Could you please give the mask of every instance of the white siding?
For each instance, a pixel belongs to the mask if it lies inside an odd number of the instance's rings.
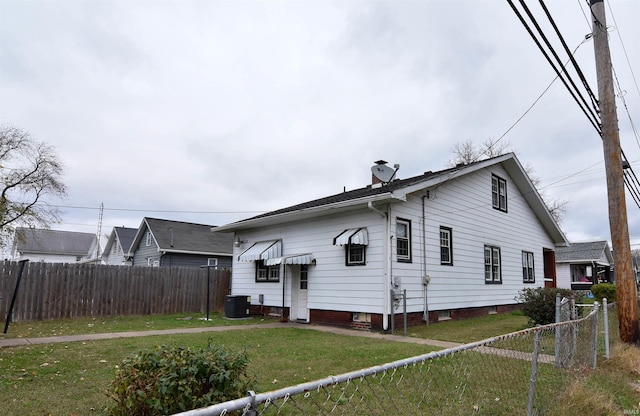
[[[556,265],[556,286],[560,288],[571,289],[571,282],[570,263],[562,263]]]
[[[28,260],[31,262],[59,263],[76,263],[78,260],[78,256],[74,255],[63,255],[49,254],[41,253],[43,254],[35,253],[27,253],[21,255],[17,260]]]
[[[119,242],[116,239],[111,246],[108,255],[105,260],[106,260],[106,264],[111,265],[121,265],[125,264],[123,251],[120,248]]]
[[[316,260],[316,265],[309,266],[308,283],[308,308],[314,309],[352,311],[382,313],[385,285],[384,237],[386,230],[386,221],[378,214],[367,209],[336,217],[329,216],[309,221],[286,224],[274,229],[258,229],[247,232],[235,233],[242,240],[249,240],[240,248],[234,248],[234,256],[232,286],[232,294],[252,296],[252,304],[258,304],[259,294],[264,294],[264,305],[283,306],[283,266],[281,266],[280,283],[255,282],[255,262],[238,262],[238,255],[258,241],[281,239],[283,255],[293,254],[312,253]],[[366,251],[366,266],[345,266],[345,247],[333,246],[333,238],[346,229],[367,226],[369,241]],[[290,307],[290,290],[291,272],[287,266],[286,274],[284,305]]]
[[[504,170],[499,165],[476,173],[447,183],[433,192],[427,202],[427,272],[432,278],[429,288],[429,307],[433,310],[512,304],[519,290],[525,287],[544,287],[543,248],[554,249],[554,244]],[[484,284],[484,245],[498,246],[501,250],[502,284]],[[492,208],[491,189],[491,176],[493,172],[507,181],[508,213]],[[451,227],[453,238],[453,266],[440,266],[439,249],[439,226]],[[534,253],[535,283],[523,283],[521,254],[523,250]]]
[[[283,271],[279,283],[255,283],[255,262],[238,262],[236,257],[257,241],[282,239],[283,255],[309,253],[315,256],[318,264],[309,267],[308,308],[313,309],[381,313],[388,311],[387,296],[390,288],[387,267],[389,255],[391,278],[400,282],[399,290],[407,290],[407,312],[422,312],[425,307],[424,275],[432,277],[428,289],[428,310],[440,310],[512,304],[522,287],[544,287],[543,248],[554,249],[554,244],[504,169],[498,165],[444,183],[429,192],[429,197],[424,199],[426,219],[423,225],[422,208],[424,190],[408,196],[407,201],[393,204],[390,208],[390,243],[386,243],[386,219],[377,213],[365,208],[356,211],[273,227],[235,233],[242,240],[249,240],[240,248],[234,248],[232,294],[252,296],[252,304],[258,304],[258,295],[263,294],[265,306],[283,306]],[[345,248],[333,246],[333,238],[347,228],[368,227],[369,243],[366,252],[366,266],[345,266]],[[484,245],[496,246],[501,248],[502,284],[486,284],[484,277]],[[398,262],[396,258],[396,218],[411,220],[411,262]],[[492,172],[507,181],[508,213],[492,208],[491,181]],[[439,226],[449,227],[452,231],[453,266],[440,265]],[[523,283],[521,251],[534,253],[535,283]],[[284,306],[290,306],[290,270],[286,272]],[[403,312],[400,304],[395,313]],[[423,242],[427,245],[425,260]],[[390,254],[385,248],[390,244]]]

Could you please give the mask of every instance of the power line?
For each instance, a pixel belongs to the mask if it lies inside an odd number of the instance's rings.
[[[168,213],[195,214],[247,214],[264,213],[264,210],[258,211],[196,211],[174,210],[145,209],[123,208],[109,208],[105,207],[104,210],[109,211],[141,212]],[[75,209],[96,210],[100,210],[100,207],[82,206],[63,205],[43,204],[38,204],[55,208]]]
[[[512,0],[507,0],[512,9],[533,40],[563,83],[578,105],[602,139],[602,134],[598,102],[587,82],[582,71],[570,52],[562,35],[543,0],[539,0],[540,4],[543,9],[557,36],[560,40],[582,82],[583,86],[591,98],[591,106],[596,110],[594,114],[569,74],[565,71],[563,65],[563,71],[573,89],[569,85],[565,80],[536,35],[514,4]],[[625,157],[625,184],[627,189],[634,199],[640,209],[640,183],[637,181],[635,173]],[[524,0],[518,0],[521,6],[536,29],[540,37],[544,42],[550,52],[561,65],[562,63],[558,55],[546,36]],[[586,39],[590,38],[593,34],[587,34]],[[598,22],[594,16],[594,22]],[[635,132],[635,128],[632,121],[632,125]],[[580,96],[580,101],[576,95]]]
[[[628,65],[637,91],[640,97],[640,88],[637,81],[627,53],[626,48],[622,39],[621,32],[617,24],[610,2],[607,2],[612,19],[616,28],[616,31],[621,44],[622,48],[624,54]]]
[[[590,109],[584,97],[577,88],[570,75],[563,70],[561,71],[555,64],[526,20],[514,4],[512,0],[507,0],[512,9],[532,39],[565,86],[580,108],[587,117],[597,132],[601,135],[599,116]],[[519,0],[521,5],[547,47],[559,63],[562,65],[562,61],[559,59],[558,55],[539,25],[528,7],[523,0]],[[563,75],[563,72],[571,84],[571,87]]]

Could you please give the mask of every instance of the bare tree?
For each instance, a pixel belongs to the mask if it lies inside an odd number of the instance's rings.
[[[489,138],[479,146],[478,146],[471,140],[455,143],[452,149],[453,159],[449,161],[449,166],[454,167],[458,165],[464,165],[476,162],[477,161],[501,155],[510,151],[510,142],[506,141],[502,142],[492,142]]]
[[[51,223],[59,222],[59,209],[47,203],[47,199],[51,197],[58,198],[66,196],[66,188],[61,179],[63,171],[63,167],[52,147],[35,140],[25,131],[10,125],[1,125],[0,133],[0,246],[6,245],[16,226],[39,227],[47,228]]]
[[[479,147],[470,140],[456,143],[452,149],[453,158],[449,162],[449,167],[454,167],[458,165],[464,165],[476,162],[481,160],[498,156],[510,152],[511,143],[507,141],[501,142],[493,142],[488,138]],[[552,199],[539,189],[540,179],[534,175],[533,168],[528,164],[524,169],[546,205],[550,213],[556,222],[560,223],[568,202],[564,200],[560,200]]]

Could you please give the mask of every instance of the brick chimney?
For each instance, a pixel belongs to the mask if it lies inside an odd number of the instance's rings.
[[[382,184],[383,182],[377,177],[372,172],[372,185],[378,184]],[[377,165],[385,165],[389,162],[383,160],[379,160],[375,162],[373,162]]]

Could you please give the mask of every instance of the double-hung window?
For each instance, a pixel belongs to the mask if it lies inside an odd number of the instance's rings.
[[[333,240],[333,244],[336,246],[341,246],[345,247],[345,262],[346,266],[361,266],[366,265],[366,247],[368,244],[368,232],[366,227],[347,229],[338,234]]]
[[[346,266],[359,265],[364,265],[366,262],[365,254],[365,250],[366,246],[358,244],[348,244],[346,250]]]
[[[532,252],[522,251],[522,259],[523,281],[525,283],[535,283],[534,255]]]
[[[485,245],[484,248],[485,279],[485,283],[502,283],[501,272],[501,259],[500,248],[493,246]]]
[[[411,262],[411,223],[409,220],[399,219],[399,217],[396,221],[396,250],[397,260],[400,262]]]
[[[259,260],[255,262],[256,264],[256,282],[279,282],[280,278],[280,265],[266,266],[264,260]]]
[[[453,265],[452,237],[452,229],[447,227],[440,227],[440,257],[441,265]]]
[[[506,180],[499,177],[495,175],[492,175],[492,204],[493,208],[507,213],[507,185]]]

